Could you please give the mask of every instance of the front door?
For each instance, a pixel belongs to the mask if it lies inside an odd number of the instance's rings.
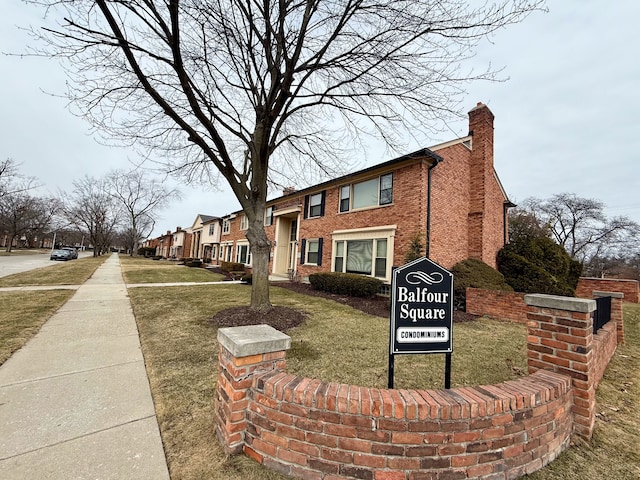
[[[290,228],[288,248],[288,261],[287,270],[288,272],[296,270],[297,248],[297,221],[293,219],[290,223]]]

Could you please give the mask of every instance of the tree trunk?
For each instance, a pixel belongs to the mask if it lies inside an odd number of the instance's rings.
[[[8,242],[6,248],[6,252],[8,253],[12,252],[13,244],[13,243],[15,236],[13,235],[9,235],[8,240]]]
[[[269,295],[269,264],[271,248],[271,243],[266,234],[263,222],[263,215],[256,213],[255,218],[249,220],[249,227],[247,231],[247,239],[249,240],[252,257],[252,279],[251,302],[251,308],[264,314],[273,308],[270,302]]]

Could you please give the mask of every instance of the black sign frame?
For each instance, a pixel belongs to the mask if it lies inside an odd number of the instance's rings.
[[[392,274],[389,355],[389,388],[393,388],[394,362],[394,354],[427,354],[442,353],[446,354],[445,371],[445,389],[450,387],[451,356],[453,349],[453,274],[435,262],[426,257],[422,257],[395,269]]]

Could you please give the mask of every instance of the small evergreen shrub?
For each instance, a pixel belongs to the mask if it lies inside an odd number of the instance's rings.
[[[189,258],[184,260],[186,261],[184,262],[185,266],[190,267],[202,267],[203,263],[200,259],[194,258]]]
[[[371,277],[355,274],[331,272],[320,272],[309,275],[309,281],[314,289],[336,294],[358,297],[371,297],[376,295],[383,283],[381,280]]]
[[[245,273],[240,279],[241,283],[245,284],[252,285],[252,273]]]
[[[159,260],[163,258],[161,255],[156,255],[152,257],[151,256],[152,260]]]
[[[237,272],[244,271],[245,267],[244,268],[244,264],[236,262],[224,262],[224,261],[220,263],[220,267],[222,271],[229,272]]]
[[[501,273],[483,262],[475,259],[467,259],[456,264],[451,270],[454,277],[454,308],[462,311],[466,310],[466,288],[468,287],[485,289],[490,290],[513,291],[513,288],[506,283],[505,278]]]

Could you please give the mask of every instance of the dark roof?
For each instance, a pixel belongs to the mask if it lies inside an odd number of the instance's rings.
[[[199,214],[198,216],[200,217],[203,223],[205,223],[213,220],[217,220],[218,218],[218,217],[207,215]]]
[[[267,201],[268,204],[277,200],[290,196],[299,195],[304,192],[320,189],[335,183],[341,183],[350,178],[356,176],[392,166],[409,160],[415,160],[423,158],[427,158],[433,161],[434,166],[443,161],[443,158],[428,148],[424,148],[419,150],[385,162],[336,178],[287,194]]]

